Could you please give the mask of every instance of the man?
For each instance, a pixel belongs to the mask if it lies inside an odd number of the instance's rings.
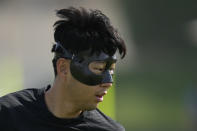
[[[56,43],[53,45],[52,52],[54,52],[53,67],[54,65],[55,79],[53,85],[45,88],[37,89],[27,89],[6,95],[0,99],[0,130],[3,131],[124,131],[124,128],[119,124],[101,112],[97,107],[98,103],[103,101],[103,96],[107,94],[107,90],[112,86],[113,80],[112,76],[115,68],[115,64],[117,60],[115,54],[117,50],[118,50],[123,59],[126,53],[126,48],[124,42],[110,23],[109,19],[99,10],[87,10],[83,8],[76,9],[78,8],[70,7],[72,8],[58,10],[57,14],[61,19],[54,24],[54,38]]]

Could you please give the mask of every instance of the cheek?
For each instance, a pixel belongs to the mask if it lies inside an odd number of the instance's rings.
[[[96,87],[92,86],[88,86],[81,83],[77,81],[73,82],[73,83],[71,87],[72,88],[71,91],[73,96],[75,96],[75,98],[81,100],[79,99],[83,100],[88,99],[86,100],[90,99],[95,95]]]
[[[69,83],[70,87],[69,85],[70,88],[69,93],[73,100],[74,99],[75,101],[82,102],[89,102],[93,100],[94,99],[97,88],[97,86],[89,86],[82,83],[77,80],[73,77],[71,75],[71,78],[69,82],[70,84]]]
[[[88,99],[94,96],[95,92],[94,87],[83,86],[79,86],[81,87],[78,87],[78,93],[81,98]]]

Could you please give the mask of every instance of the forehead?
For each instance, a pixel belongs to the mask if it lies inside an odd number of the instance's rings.
[[[76,56],[84,58],[85,60],[92,61],[98,61],[102,63],[102,62],[111,61],[116,61],[117,60],[116,55],[110,56],[107,54],[103,52],[97,53],[99,52],[96,52],[92,53],[91,50],[88,50],[81,52]]]
[[[115,62],[116,62],[117,59],[115,55],[111,56],[110,56],[107,54],[103,52],[99,53],[101,54],[96,54],[96,53],[92,55],[92,58],[96,60],[94,61],[97,61],[98,63],[101,62],[99,63],[104,63],[108,61]]]
[[[91,64],[98,65],[105,65],[109,62],[107,61],[92,61]],[[113,65],[115,65],[116,61],[110,63]]]

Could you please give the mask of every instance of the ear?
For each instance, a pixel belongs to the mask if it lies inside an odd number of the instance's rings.
[[[68,75],[68,73],[70,69],[70,60],[62,58],[59,58],[56,63],[57,71],[57,75],[59,75],[60,77],[67,78],[64,76]]]

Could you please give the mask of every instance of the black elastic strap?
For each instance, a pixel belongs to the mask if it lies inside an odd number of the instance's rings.
[[[53,45],[51,52],[55,52],[55,57],[61,57],[69,59],[73,59],[74,55],[74,54],[71,53],[64,48],[60,43],[57,43]]]

